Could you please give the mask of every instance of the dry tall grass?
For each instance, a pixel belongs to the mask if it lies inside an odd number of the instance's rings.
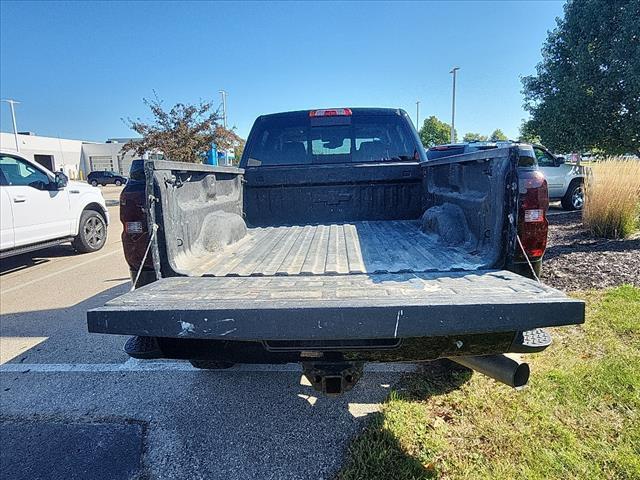
[[[586,227],[596,236],[611,238],[625,238],[635,231],[639,225],[640,203],[640,161],[636,160],[623,159],[618,157],[611,157],[603,161],[598,162],[588,167],[587,178],[585,182],[585,201],[583,209],[583,221]]]

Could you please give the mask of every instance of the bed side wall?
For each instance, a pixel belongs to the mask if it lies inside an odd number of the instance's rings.
[[[243,170],[232,167],[221,167],[156,161],[147,173],[152,175],[154,196],[157,200],[154,204],[155,221],[160,227],[158,231],[158,254],[163,277],[186,273],[196,267],[208,253],[222,249],[227,245],[241,240],[246,233],[246,225],[243,218],[243,197],[242,192]]]
[[[517,216],[517,150],[508,148],[504,148],[451,157],[446,159],[423,163],[423,228],[424,232],[438,234],[443,242],[455,244],[464,243],[467,251],[474,252],[483,258],[483,264],[488,268],[502,267],[515,240],[515,220]]]

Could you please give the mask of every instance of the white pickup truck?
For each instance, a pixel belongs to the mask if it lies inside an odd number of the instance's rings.
[[[64,243],[71,242],[77,252],[86,253],[100,250],[106,242],[109,217],[105,201],[99,189],[83,183],[69,182],[66,176],[60,172],[54,173],[36,163],[11,153],[0,152],[0,258],[7,257]]]

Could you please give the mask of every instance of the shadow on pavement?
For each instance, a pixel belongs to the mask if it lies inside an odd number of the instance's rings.
[[[130,281],[108,288],[85,300],[70,307],[44,310],[28,310],[2,314],[1,327],[2,357],[5,363],[83,363],[122,362],[128,358],[122,349],[125,337],[120,336],[91,334],[87,332],[86,311],[101,306],[109,300],[129,291]],[[29,338],[45,340],[35,341],[29,346]]]
[[[0,262],[0,276],[7,274],[12,273],[37,265],[48,263],[50,258],[60,258],[78,256],[82,256],[74,250],[70,245],[58,245],[56,246],[3,259]]]

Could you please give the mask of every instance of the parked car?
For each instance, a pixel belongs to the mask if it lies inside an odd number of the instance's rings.
[[[34,162],[10,153],[0,153],[0,258],[11,256],[60,244],[70,242],[77,251],[83,253],[100,250],[106,242],[109,217],[105,201],[100,190],[80,182],[68,181],[67,177],[61,172],[54,173]]]
[[[121,219],[124,225],[123,244],[135,286],[148,284],[87,313],[89,332],[133,335],[124,348],[134,358],[187,358],[196,368],[225,368],[234,363],[301,363],[304,374],[315,388],[330,395],[350,389],[361,378],[363,362],[427,361],[447,357],[517,388],[528,382],[528,366],[502,354],[509,352],[538,352],[550,345],[550,335],[540,327],[583,323],[584,303],[537,282],[531,263],[541,259],[546,245],[548,196],[544,176],[535,169],[535,157],[530,147],[508,146],[429,160],[406,112],[394,109],[343,108],[280,113],[258,117],[250,133],[239,168],[152,160],[135,163],[138,181],[126,186],[121,195]]]
[[[533,145],[539,167],[548,182],[549,194],[550,200],[560,200],[562,207],[566,210],[577,210],[582,209],[584,202],[584,183],[586,172],[585,167],[575,164],[566,163],[565,157],[552,154],[548,149],[541,145]]]
[[[103,186],[109,184],[113,184],[117,186],[120,186],[127,183],[127,178],[115,172],[109,171],[92,171],[87,177],[87,182],[95,187],[99,184]]]

